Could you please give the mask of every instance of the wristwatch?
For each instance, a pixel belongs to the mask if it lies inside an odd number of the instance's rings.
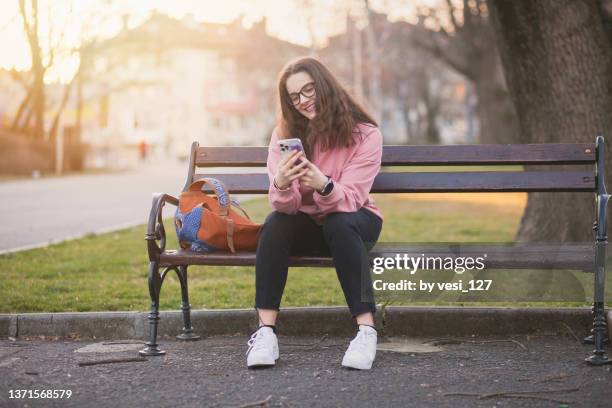
[[[319,194],[323,196],[326,196],[330,194],[333,188],[333,179],[332,181],[331,177],[327,176],[327,181],[321,191],[318,191]]]

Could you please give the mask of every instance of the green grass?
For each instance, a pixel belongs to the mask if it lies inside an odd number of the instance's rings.
[[[70,241],[48,247],[0,256],[0,267],[3,272],[3,282],[0,288],[0,313],[30,312],[148,310],[150,303],[146,280],[148,263],[144,237],[145,225],[112,233]],[[430,199],[413,199],[414,195],[376,195],[375,199],[385,215],[385,222],[379,242],[507,242],[511,240],[519,225],[521,210],[518,206],[444,200],[451,195],[440,195]],[[189,268],[190,301],[194,308],[251,308],[254,302],[254,267],[212,267]],[[281,306],[345,305],[345,300],[333,268],[291,268]],[[561,287],[555,289],[545,281],[546,290],[553,294],[544,306],[564,306],[587,305],[585,301],[557,302],[568,286],[575,286],[577,278],[585,286],[587,295],[592,294],[592,275],[564,272],[552,280],[561,282]],[[393,304],[482,305],[470,298],[455,298],[451,296],[387,299],[383,292],[376,301],[390,300]],[[161,295],[161,309],[178,309],[180,305],[180,287],[173,272],[166,278]],[[505,288],[512,288],[518,294],[528,290],[536,276],[545,276],[538,272],[529,272],[525,275],[512,272],[506,274],[509,283],[499,284]],[[245,208],[256,221],[262,222],[270,210],[266,197],[246,203]],[[505,305],[534,305],[540,303],[531,301],[511,301],[520,297],[504,296],[496,302],[492,296],[488,304]],[[168,248],[177,248],[176,239],[170,220],[165,221],[169,239]],[[609,287],[606,299],[612,298]],[[458,277],[446,276],[449,281]],[[435,279],[445,278],[439,274]]]

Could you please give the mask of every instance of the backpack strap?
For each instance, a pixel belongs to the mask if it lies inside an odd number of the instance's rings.
[[[233,253],[237,252],[235,251],[234,242],[234,220],[228,217],[226,218],[227,222],[227,240],[228,246],[231,252]]]
[[[229,217],[229,210],[231,203],[243,211],[247,217],[246,213],[235,200],[231,200],[227,189],[221,181],[217,179],[208,177],[204,177],[191,184],[188,191],[201,191],[205,184],[211,188],[215,194],[220,207],[219,214],[226,220],[227,226],[226,235],[228,247],[232,253],[235,253],[234,238],[234,220]]]
[[[201,191],[205,185],[209,186],[215,194],[219,203],[220,211],[219,215],[225,217],[229,214],[229,208],[231,200],[227,189],[221,181],[217,179],[208,177],[205,177],[192,183],[187,191]]]
[[[237,208],[240,209],[247,219],[251,220],[249,216],[246,212],[240,205],[238,201],[234,199],[231,199],[231,205],[232,205]]]

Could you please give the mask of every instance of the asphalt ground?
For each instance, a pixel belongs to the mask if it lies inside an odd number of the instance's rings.
[[[97,364],[108,359],[137,358],[142,342],[132,340],[120,341],[91,341],[24,339],[0,341],[0,405],[10,407],[246,407],[254,406],[291,407],[561,407],[612,407],[612,365],[593,367],[582,362],[592,348],[569,333],[565,335],[538,335],[437,338],[405,338],[379,339],[379,348],[390,348],[395,351],[378,351],[376,361],[371,371],[359,371],[342,368],[340,363],[350,338],[336,337],[279,336],[280,357],[275,367],[263,369],[247,369],[245,356],[247,336],[213,336],[191,343],[162,338],[161,344],[167,355],[136,361]],[[10,399],[10,390],[32,390],[71,390],[70,399]]]
[[[187,164],[171,161],[156,166],[151,163],[129,170],[96,174],[83,174],[37,179],[22,179],[0,182],[0,213],[4,219],[0,229],[0,252],[7,252],[41,246],[83,236],[89,234],[110,231],[146,222],[151,205],[153,192],[166,192],[174,195],[181,190],[187,171]]]

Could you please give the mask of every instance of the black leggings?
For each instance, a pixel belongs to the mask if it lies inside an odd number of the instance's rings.
[[[322,226],[315,223],[310,216],[302,212],[292,215],[275,211],[269,214],[265,221],[260,236],[256,256],[256,289],[255,308],[279,310],[281,299],[288,275],[288,259],[290,255],[320,255],[333,257],[337,275],[350,311],[353,317],[366,312],[375,313],[376,309],[374,302],[369,271],[368,252],[375,244],[382,228],[382,220],[372,212],[363,208],[357,212],[347,213],[339,212],[328,214]]]

